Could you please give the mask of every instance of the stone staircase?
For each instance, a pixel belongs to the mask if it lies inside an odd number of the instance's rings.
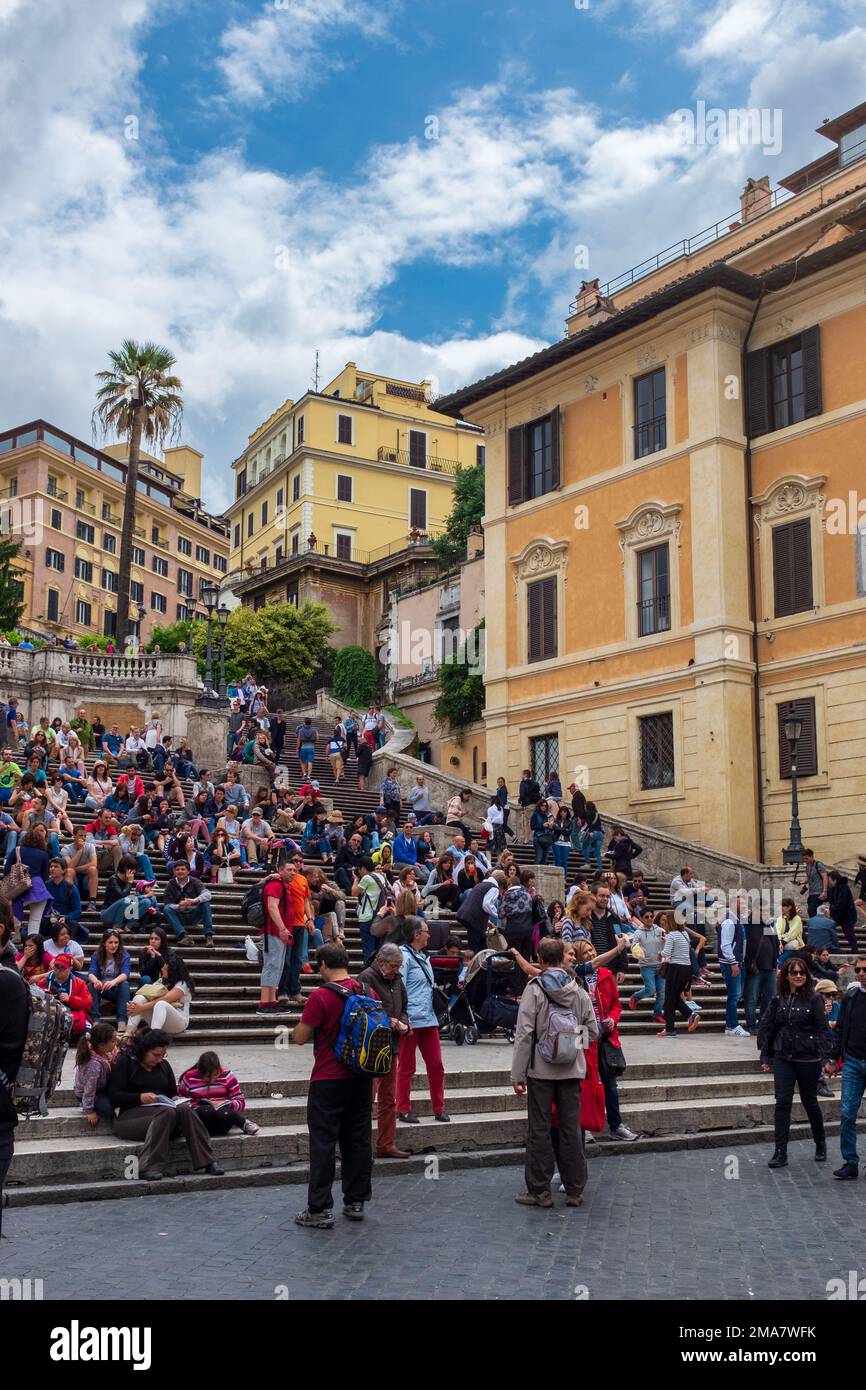
[[[186,1149],[181,1146],[158,1189],[130,1175],[129,1158],[140,1147],[114,1138],[104,1120],[92,1129],[84,1120],[69,1089],[55,1093],[49,1116],[20,1125],[6,1194],[9,1205],[87,1200],[147,1193],[305,1181],[308,1148],[304,1111],[306,1080],[243,1080],[249,1114],[262,1128],[257,1136],[232,1135],[215,1141],[217,1157],[227,1172],[218,1179],[189,1173]],[[747,1042],[723,1061],[689,1059],[684,1045],[660,1042],[658,1060],[631,1063],[620,1087],[624,1121],[642,1136],[631,1145],[603,1139],[588,1148],[592,1157],[645,1150],[727,1146],[772,1139],[772,1079],[758,1070],[756,1054]],[[423,1074],[414,1082],[421,1125],[399,1128],[399,1143],[413,1150],[411,1158],[377,1165],[377,1172],[422,1170],[433,1155],[443,1169],[519,1163],[524,1137],[524,1102],[514,1095],[498,1048],[486,1059],[489,1044],[482,1041],[474,1050],[471,1070],[448,1066],[452,1043],[444,1044],[450,1126],[433,1123]],[[287,1032],[300,1017],[300,1007],[287,1007],[268,1020],[257,1017],[259,967],[245,959],[241,945],[249,930],[240,919],[241,898],[256,876],[246,872],[232,885],[212,886],[216,947],[206,949],[198,937],[181,948],[196,986],[190,1027],[179,1041],[193,1048],[217,1047],[227,1065],[236,1065],[243,1044],[287,1045]],[[344,781],[335,787],[329,762],[320,754],[314,771],[323,795],[332,797],[347,819],[378,804],[377,792],[358,790],[353,760]],[[694,995],[703,1008],[700,1035],[723,1032],[724,991],[711,935],[708,947],[711,984]],[[657,1032],[650,1004],[642,1000],[634,1012],[625,1007],[619,1028],[628,1052],[628,1039]],[[362,967],[355,902],[349,901],[346,937],[353,973]],[[641,984],[639,969],[629,958],[620,992],[624,1005]],[[667,882],[648,880],[649,898],[655,908],[669,907]],[[838,1099],[822,1101],[830,1134],[838,1130]],[[128,933],[124,940],[134,962],[146,936]],[[292,748],[283,757],[294,787],[301,780]],[[84,913],[93,946],[102,928],[97,913]],[[164,861],[153,855],[159,897],[167,875]],[[532,848],[512,843],[518,862],[532,863]],[[305,996],[320,983],[318,975],[302,975],[301,990]],[[809,1133],[797,1106],[792,1139]],[[93,817],[81,808],[69,808],[73,824]],[[570,875],[585,867],[579,855],[571,853]]]
[[[69,1089],[56,1092],[49,1116],[20,1124],[7,1187],[8,1206],[82,1201],[180,1191],[302,1183],[308,1176],[308,1139],[305,1121],[305,1080],[244,1082],[248,1116],[261,1126],[258,1136],[230,1136],[214,1140],[215,1154],[226,1171],[222,1178],[192,1174],[186,1147],[175,1143],[165,1178],[158,1185],[140,1180],[130,1160],[142,1147],[114,1138],[104,1120],[93,1130],[83,1118]],[[772,1079],[756,1069],[755,1057],[732,1056],[721,1075],[718,1062],[679,1061],[674,1070],[665,1053],[657,1062],[633,1064],[620,1084],[623,1118],[642,1137],[628,1144],[599,1137],[587,1150],[592,1159],[625,1153],[717,1147],[772,1141]],[[433,1121],[424,1076],[415,1077],[412,1105],[422,1119],[420,1125],[398,1127],[398,1143],[413,1150],[410,1158],[376,1163],[376,1179],[389,1172],[431,1171],[431,1159],[443,1170],[521,1163],[525,1132],[525,1102],[511,1090],[508,1071],[501,1066],[483,1067],[484,1045],[480,1045],[478,1070],[448,1072],[447,1102],[452,1121],[447,1128]],[[838,1099],[821,1101],[829,1135],[838,1132]],[[795,1108],[792,1139],[809,1137],[799,1104]]]

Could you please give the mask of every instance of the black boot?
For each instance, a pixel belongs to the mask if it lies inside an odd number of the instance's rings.
[[[774,1169],[787,1166],[787,1144],[777,1144],[772,1157],[767,1166]]]
[[[827,1154],[826,1140],[823,1138],[815,1141],[815,1162],[826,1162]]]

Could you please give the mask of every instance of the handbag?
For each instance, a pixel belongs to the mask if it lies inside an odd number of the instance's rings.
[[[32,880],[29,867],[21,861],[20,849],[15,850],[15,860],[12,864],[9,872],[0,883],[0,899],[6,902],[13,901],[32,889]]]
[[[234,883],[233,871],[229,864],[219,866],[217,880],[219,884],[225,884],[230,885]]]
[[[142,997],[149,1001],[157,1000],[168,992],[165,985],[159,981],[141,985],[137,992],[137,996]]]
[[[507,940],[497,926],[490,925],[486,928],[485,943],[486,949],[491,949],[498,952],[504,952],[509,949]]]
[[[615,1046],[608,1035],[599,1040],[598,1051],[599,1067],[600,1073],[606,1073],[610,1075],[620,1075],[626,1070],[626,1063],[622,1049]]]

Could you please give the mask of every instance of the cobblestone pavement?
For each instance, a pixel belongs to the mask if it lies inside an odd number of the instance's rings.
[[[0,1277],[42,1278],[45,1299],[95,1299],[145,1287],[149,1297],[237,1299],[611,1299],[826,1299],[828,1280],[866,1272],[863,1232],[866,1182],[837,1184],[830,1175],[838,1160],[834,1143],[826,1166],[813,1163],[811,1143],[791,1145],[789,1169],[769,1172],[765,1146],[614,1157],[593,1162],[583,1208],[567,1209],[560,1194],[554,1211],[520,1208],[512,1202],[523,1175],[517,1167],[443,1173],[437,1181],[413,1174],[380,1179],[363,1225],[345,1221],[339,1212],[333,1232],[301,1230],[291,1220],[303,1203],[304,1188],[290,1186],[15,1209],[5,1212]],[[736,1161],[739,1177],[725,1177]]]

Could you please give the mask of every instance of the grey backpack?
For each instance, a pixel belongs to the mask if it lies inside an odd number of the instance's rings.
[[[546,1014],[541,1031],[536,1033],[535,1045],[543,1060],[551,1065],[571,1066],[586,1046],[586,1030],[578,1021],[571,1006],[555,1003],[548,994],[543,982],[543,977],[537,977],[536,982],[543,992],[547,1006]]]

